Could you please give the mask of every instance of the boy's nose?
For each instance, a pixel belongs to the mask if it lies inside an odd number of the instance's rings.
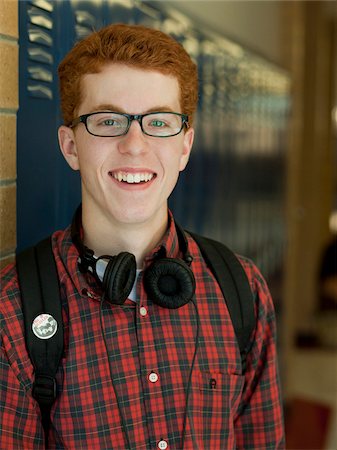
[[[137,154],[141,153],[145,151],[147,147],[146,137],[142,131],[140,120],[139,118],[134,118],[131,123],[127,133],[121,137],[119,144],[119,151],[123,153],[128,153]]]

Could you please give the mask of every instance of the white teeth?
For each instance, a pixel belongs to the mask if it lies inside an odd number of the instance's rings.
[[[131,174],[133,173],[117,172],[113,173],[113,177],[120,182],[122,181],[131,184],[143,182],[148,182],[153,179],[154,174],[152,173],[137,173]]]
[[[131,174],[127,174],[127,180],[126,178],[127,183],[134,183],[134,176]]]

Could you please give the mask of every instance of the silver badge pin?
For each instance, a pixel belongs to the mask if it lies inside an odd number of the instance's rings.
[[[58,324],[57,326],[57,321],[49,314],[39,314],[34,320],[32,324],[32,328],[34,335],[38,337],[40,339],[49,339],[54,336],[57,330]]]

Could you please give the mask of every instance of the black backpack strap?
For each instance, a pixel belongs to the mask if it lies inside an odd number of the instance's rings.
[[[42,423],[45,431],[46,445],[50,423],[50,410],[56,398],[56,382],[55,377],[63,351],[63,325],[58,276],[56,265],[52,250],[51,239],[50,237],[18,254],[16,259],[19,283],[21,295],[25,332],[26,346],[35,370],[35,379],[32,394],[39,404],[42,416]],[[33,331],[33,321],[35,326]]]
[[[238,342],[243,361],[243,367],[245,367],[245,358],[250,346],[250,337],[256,322],[255,318],[253,296],[247,276],[240,262],[233,252],[223,244],[214,240],[188,232],[197,243],[205,261],[217,280],[224,296],[233,325]]]

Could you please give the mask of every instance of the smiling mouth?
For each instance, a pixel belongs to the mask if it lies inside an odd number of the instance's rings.
[[[113,178],[119,182],[123,183],[132,184],[136,184],[147,183],[153,179],[156,175],[155,173],[142,172],[136,173],[131,173],[119,171],[117,172],[109,172],[109,175]]]

